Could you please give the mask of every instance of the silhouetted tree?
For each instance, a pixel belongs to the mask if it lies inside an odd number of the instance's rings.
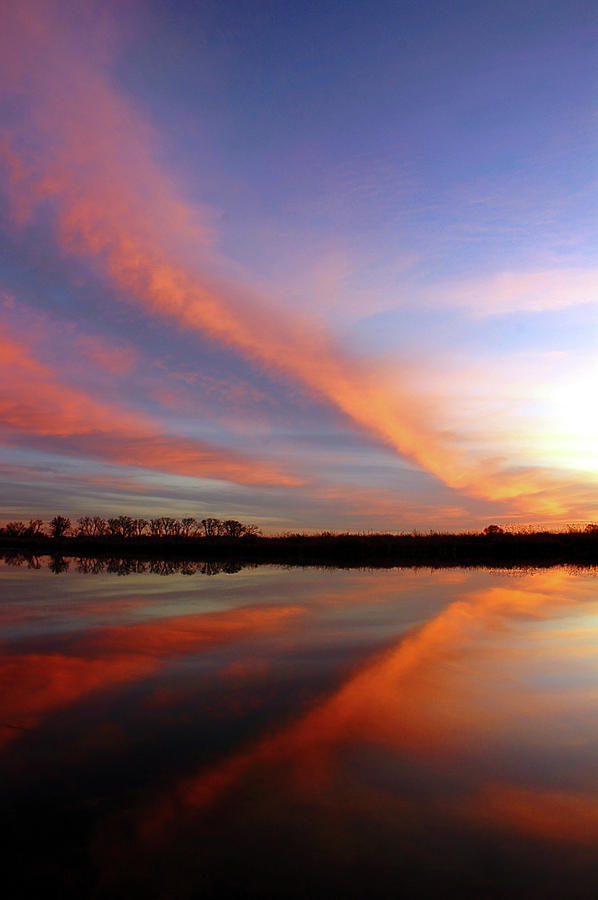
[[[101,536],[105,534],[107,530],[107,524],[105,519],[99,516],[93,516],[92,520],[93,526],[93,536]]]
[[[7,523],[4,530],[7,536],[14,537],[20,537],[25,535],[27,531],[27,525],[23,522],[17,521],[13,521]]]
[[[186,517],[181,520],[181,533],[184,537],[188,537],[195,532],[198,524],[196,519],[193,517]]]
[[[110,534],[114,536],[120,536],[127,538],[133,534],[135,526],[134,521],[131,517],[125,515],[121,515],[117,517],[108,518],[108,529]]]
[[[91,536],[94,530],[93,519],[89,516],[83,516],[77,520],[79,527],[78,534],[82,536]]]
[[[245,526],[240,522],[236,520],[227,520],[222,523],[222,529],[225,535],[236,538],[241,537],[245,532]]]
[[[135,523],[133,518],[125,515],[120,515],[119,519],[121,523],[121,532],[124,537],[131,537],[135,530]]]
[[[200,524],[204,531],[205,537],[211,537],[219,535],[221,531],[222,524],[219,519],[210,517],[201,520]]]
[[[504,534],[504,530],[499,526],[495,524],[491,524],[484,529],[483,534],[490,536],[495,535]]]
[[[149,532],[153,537],[184,538],[202,535],[209,538],[224,536],[237,538],[261,534],[259,527],[252,525],[246,525],[239,521],[230,519],[222,521],[214,517],[206,517],[200,521],[190,516],[180,519],[169,516],[156,517],[149,520],[122,515],[105,519],[99,516],[84,515],[78,518],[75,528],[71,528],[71,521],[67,517],[56,515],[49,524],[49,535],[55,539],[60,539],[70,532],[78,537],[97,538],[108,534],[112,537],[127,539],[141,536]],[[44,534],[42,519],[29,520],[29,523],[13,521],[0,528],[0,535],[12,538],[26,538]]]
[[[43,527],[44,523],[40,518],[35,520],[30,520],[28,525],[27,532],[28,536],[35,536],[39,535],[43,533]]]
[[[126,515],[122,515],[118,517],[120,523],[121,533],[124,537],[130,537],[134,532],[135,527],[133,518]]]
[[[65,535],[71,528],[71,522],[69,518],[58,515],[51,520],[50,524],[51,536],[57,539],[59,539]]]

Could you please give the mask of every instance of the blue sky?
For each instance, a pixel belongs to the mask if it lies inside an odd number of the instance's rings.
[[[2,14],[0,190],[4,252],[0,261],[0,471],[7,518],[101,511],[236,515],[270,529],[475,527],[486,522],[588,521],[598,516],[593,409],[596,386],[596,7],[589,3],[322,3],[266,2],[79,4],[75,15],[50,0],[29,0]]]

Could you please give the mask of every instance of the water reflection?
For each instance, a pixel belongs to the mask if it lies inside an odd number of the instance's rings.
[[[216,769],[185,780],[176,788],[177,808],[200,809],[252,767],[284,763],[286,774],[302,788],[314,784],[319,791],[336,778],[348,752],[354,772],[357,748],[367,748],[367,765],[371,764],[373,748],[403,769],[406,756],[443,774],[450,770],[451,808],[471,816],[481,810],[526,830],[585,841],[598,839],[598,831],[586,827],[598,819],[598,807],[586,797],[580,806],[577,791],[584,786],[578,771],[560,767],[561,758],[573,754],[591,764],[593,778],[598,774],[598,733],[594,702],[598,697],[598,680],[585,683],[589,674],[598,674],[598,662],[594,663],[598,618],[591,626],[585,613],[582,628],[545,627],[558,616],[560,621],[581,598],[565,573],[553,570],[515,587],[491,587],[449,604],[439,615],[360,667],[333,693],[292,726],[225,762]],[[550,758],[543,752],[542,769],[551,761],[550,785],[563,788],[551,792],[539,787],[512,786],[507,776],[516,778],[523,755],[550,749]],[[456,802],[455,765],[467,766],[464,780],[465,797]],[[585,813],[573,826],[560,812],[579,808]],[[536,817],[528,814],[534,789],[542,799]],[[575,673],[581,668],[583,684],[576,684]]]
[[[80,830],[34,847],[44,876],[71,890],[56,871],[57,857],[74,874],[79,896],[248,896],[409,895],[493,897],[594,897],[598,888],[598,598],[594,574],[555,569],[509,575],[478,571],[290,572],[269,568],[229,578],[216,578],[181,610],[166,589],[144,595],[138,586],[151,581],[149,569],[130,596],[107,594],[72,610],[67,628],[64,602],[57,597],[42,619],[21,596],[44,572],[23,570],[24,583],[8,582],[15,598],[4,611],[5,653],[1,668],[2,767],[17,828],[8,841],[13,847],[29,833],[31,815],[45,825],[67,805]]]
[[[147,573],[168,576],[175,574],[192,575],[196,574],[213,575],[224,573],[235,574],[248,565],[229,560],[219,561],[204,561],[156,558],[149,560],[143,560],[127,556],[107,556],[99,557],[87,556],[71,558],[60,555],[45,556],[17,551],[6,551],[0,554],[0,559],[7,565],[14,567],[25,567],[31,569],[40,569],[45,567],[54,574],[61,574],[69,571],[71,564],[75,566],[78,572],[95,575],[104,574],[117,574],[122,576]]]

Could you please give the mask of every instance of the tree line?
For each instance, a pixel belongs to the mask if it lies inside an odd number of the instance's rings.
[[[260,529],[254,525],[248,525],[233,519],[222,520],[211,517],[200,519],[189,517],[179,519],[167,516],[148,519],[121,515],[116,517],[104,518],[100,516],[82,516],[73,524],[69,518],[61,515],[56,515],[47,523],[40,519],[31,520],[27,523],[20,521],[9,522],[0,529],[0,536],[11,537],[35,538],[43,536],[58,539],[65,537],[96,538],[106,537],[137,538],[144,536],[159,537],[205,538],[222,537],[237,538],[260,535]]]

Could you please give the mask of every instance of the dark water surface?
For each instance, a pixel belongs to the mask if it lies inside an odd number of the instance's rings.
[[[6,896],[151,898],[256,897],[598,897],[598,581],[594,573],[554,569],[516,573],[452,570],[320,571],[264,567],[220,574],[86,574],[74,562],[66,572],[0,565],[1,622],[0,779]]]

